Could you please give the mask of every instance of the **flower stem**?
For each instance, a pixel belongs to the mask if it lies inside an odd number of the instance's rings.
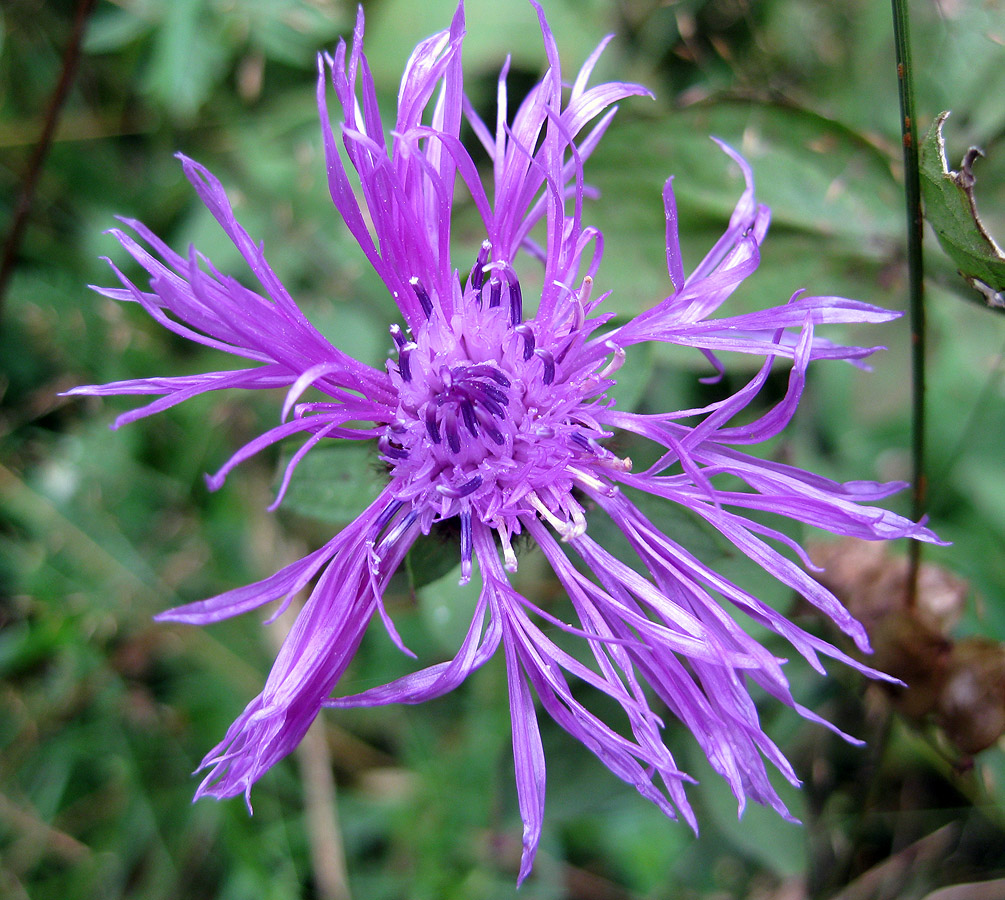
[[[62,57],[62,64],[58,81],[50,97],[41,133],[33,149],[12,216],[10,228],[0,254],[0,314],[2,314],[4,297],[17,257],[24,234],[39,178],[53,141],[60,114],[73,82],[88,21],[96,0],[78,0],[71,33]]]
[[[892,5],[901,119],[907,223],[907,247],[911,341],[912,393],[912,516],[917,521],[924,515],[927,484],[925,474],[925,315],[923,299],[923,280],[922,215],[918,150],[907,0],[892,0]],[[908,587],[908,605],[914,606],[921,549],[921,542],[911,540],[909,544],[910,564]]]

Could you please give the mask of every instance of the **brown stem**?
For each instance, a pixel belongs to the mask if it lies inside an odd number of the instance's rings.
[[[4,297],[24,233],[40,174],[51,147],[60,113],[67,97],[75,75],[82,42],[88,20],[96,0],[78,0],[72,31],[63,55],[59,79],[50,97],[41,133],[33,149],[19,195],[15,204],[9,232],[3,246],[2,258],[0,262],[0,317],[2,317]]]

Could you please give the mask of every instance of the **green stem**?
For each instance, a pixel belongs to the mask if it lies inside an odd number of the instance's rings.
[[[925,473],[925,316],[923,300],[923,284],[922,215],[918,150],[907,0],[892,0],[901,119],[907,223],[907,245],[912,373],[912,516],[916,521],[924,515],[927,483]],[[910,543],[910,566],[908,588],[908,604],[913,606],[915,600],[921,545],[917,540]]]

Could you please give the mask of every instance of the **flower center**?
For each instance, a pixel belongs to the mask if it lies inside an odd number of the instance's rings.
[[[514,272],[507,266],[486,267],[487,244],[462,295],[458,286],[454,313],[447,322],[417,279],[411,282],[427,319],[411,337],[392,325],[398,360],[388,360],[388,370],[398,394],[397,416],[380,438],[380,449],[392,473],[392,488],[398,501],[410,504],[425,532],[437,521],[460,515],[463,529],[473,515],[499,532],[510,563],[509,536],[521,532],[520,516],[541,515],[567,538],[584,532],[584,512],[571,493],[578,481],[597,487],[596,462],[621,468],[631,464],[616,458],[599,443],[609,436],[594,420],[589,411],[603,403],[611,365],[598,372],[604,357],[590,357],[592,364],[580,360],[586,334],[583,315],[573,315],[559,336],[544,336],[535,320],[523,322],[521,289]]]

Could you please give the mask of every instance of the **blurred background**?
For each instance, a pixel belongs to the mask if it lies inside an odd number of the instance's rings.
[[[278,417],[280,397],[223,395],[201,398],[113,433],[108,424],[133,403],[59,398],[77,384],[200,371],[229,364],[86,288],[115,281],[101,255],[139,274],[106,231],[117,214],[141,219],[182,253],[193,242],[224,272],[246,278],[240,257],[195,198],[172,154],[180,150],[209,166],[227,188],[239,217],[311,319],[350,353],[379,366],[388,353],[392,303],[330,206],[315,111],[315,53],[351,30],[355,7],[340,0],[97,0],[88,14],[78,63],[13,256],[0,327],[0,895],[9,899],[314,898],[354,898],[511,898],[520,849],[504,671],[497,658],[450,696],[425,706],[325,713],[303,746],[255,787],[253,818],[240,801],[191,803],[193,770],[263,683],[285,624],[262,628],[259,614],[200,630],[152,623],[155,612],[261,578],[324,541],[359,509],[381,473],[348,453],[311,454],[282,510],[268,515],[280,450],[248,461],[213,495],[201,478]],[[896,697],[835,664],[828,680],[790,663],[796,697],[869,744],[855,748],[768,702],[762,719],[806,783],[785,795],[802,827],[752,807],[739,822],[729,788],[711,774],[686,729],[668,722],[668,746],[701,783],[690,791],[703,832],[667,820],[543,716],[549,782],[545,830],[534,874],[519,893],[532,900],[662,898],[985,900],[1005,896],[1005,664],[1004,318],[983,306],[928,239],[930,517],[952,548],[927,550],[921,620],[903,610],[901,562],[824,546],[833,586],[872,628],[881,666],[905,674],[915,688]],[[616,33],[596,77],[645,82],[657,98],[626,101],[586,173],[602,194],[588,212],[607,237],[600,282],[619,314],[636,312],[668,294],[660,188],[673,173],[689,269],[719,236],[743,183],[708,135],[723,137],[747,156],[774,220],[759,270],[730,301],[733,311],[780,303],[799,287],[903,309],[906,290],[900,138],[889,6],[873,0],[545,0],[568,75],[607,32]],[[1005,5],[999,0],[915,0],[912,9],[920,129],[951,108],[946,136],[952,166],[973,142],[988,153],[975,169],[982,212],[993,234],[1005,236]],[[910,478],[908,328],[905,322],[832,336],[885,347],[868,374],[844,364],[817,363],[794,425],[763,453],[842,479]],[[9,233],[73,32],[78,3],[6,0],[0,8],[0,240]],[[453,655],[470,602],[448,570],[454,549],[428,545],[395,583],[388,605],[406,642],[425,664]],[[541,74],[545,55],[530,5],[469,0],[466,87],[482,114],[492,118],[496,73],[512,52],[511,92],[519,97]],[[749,361],[728,359],[728,383],[709,389],[700,353],[636,349],[621,372],[619,404],[640,409],[690,408],[749,378]],[[451,0],[365,2],[368,56],[387,116],[404,62],[416,41],[449,24]],[[652,509],[657,521],[728,575],[835,640],[795,599],[675,509]],[[390,679],[411,665],[375,627],[345,678],[344,693]],[[521,559],[521,586],[562,615],[561,594],[530,551]],[[480,243],[472,209],[459,212],[456,240],[461,269]],[[762,402],[785,389],[781,372]],[[907,494],[889,502],[906,514]]]

